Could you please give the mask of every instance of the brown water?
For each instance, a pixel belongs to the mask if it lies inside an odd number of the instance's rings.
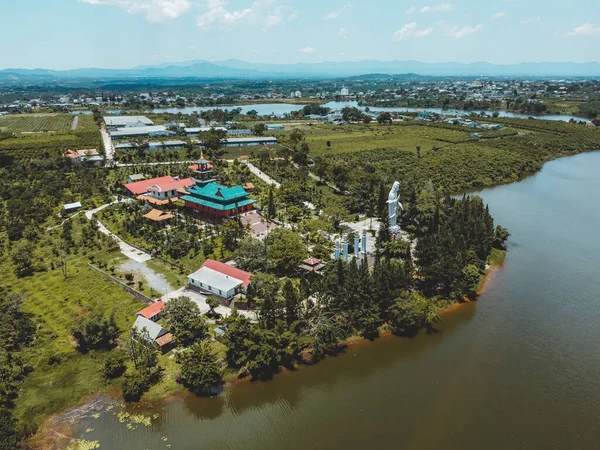
[[[405,449],[600,449],[600,262],[600,152],[549,162],[539,174],[517,184],[486,190],[481,193],[498,222],[508,227],[512,235],[505,265],[493,273],[480,300],[447,313],[436,334],[420,333],[415,339],[391,337],[349,348],[345,353],[314,366],[280,374],[272,382],[240,383],[215,399],[202,399],[191,396],[175,399],[146,413],[159,415],[149,427],[139,426],[132,431],[110,411],[83,424],[78,435],[101,443],[101,449],[347,449],[382,448]]]

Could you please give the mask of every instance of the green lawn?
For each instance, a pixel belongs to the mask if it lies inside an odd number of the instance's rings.
[[[0,117],[0,130],[5,131],[29,133],[59,131],[69,131],[72,125],[74,116],[69,114],[27,114],[25,115],[9,115]]]

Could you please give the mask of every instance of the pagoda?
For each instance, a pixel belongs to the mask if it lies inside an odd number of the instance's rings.
[[[203,185],[197,185],[188,189],[189,194],[182,197],[185,202],[185,206],[194,210],[202,215],[214,220],[219,220],[225,217],[235,216],[253,210],[256,200],[249,198],[249,193],[241,186],[227,187],[214,182],[210,182]]]
[[[299,267],[309,272],[313,272],[317,273],[326,265],[320,261],[322,260],[312,257],[309,258],[303,261],[303,263]]]
[[[203,153],[201,153],[200,159],[196,161],[193,165],[187,167],[193,171],[195,181],[197,185],[202,187],[206,185],[215,181],[213,167],[208,160],[204,159]]]

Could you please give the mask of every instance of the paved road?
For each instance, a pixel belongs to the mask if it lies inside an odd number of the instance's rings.
[[[98,227],[99,231],[115,240],[119,245],[121,253],[134,261],[142,263],[153,258],[151,255],[128,244],[118,237],[110,232],[102,223],[98,221]],[[94,214],[114,204],[130,201],[129,199],[119,201],[115,201],[101,206],[93,210],[86,211],[85,215],[90,220]]]
[[[191,161],[178,161],[158,162],[136,163],[116,163],[117,168],[118,167],[126,167],[149,166],[169,165],[182,164],[192,164],[196,161],[189,160]]]
[[[72,125],[71,130],[74,131],[77,129],[79,117],[78,115],[75,115],[73,121]]]
[[[270,177],[255,166],[249,162],[246,162],[247,165],[251,173],[252,173],[268,184],[271,185],[275,186],[276,188],[280,188],[281,184]]]
[[[247,165],[251,173],[252,173],[268,184],[277,187],[275,188],[280,188],[281,184],[263,172],[255,166],[249,162],[246,162]],[[306,201],[302,203],[311,210],[316,211],[317,209],[315,205],[310,202]]]
[[[109,164],[113,162],[114,156],[114,148],[111,137],[103,126],[100,129],[101,136],[103,141],[106,158],[106,162]]]
[[[46,230],[49,231],[61,227],[64,223],[80,214],[83,211],[79,211],[62,221],[60,224],[51,227],[47,227]]]

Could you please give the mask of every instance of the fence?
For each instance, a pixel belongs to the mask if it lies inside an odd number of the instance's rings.
[[[132,288],[118,279],[105,272],[99,268],[91,264],[88,264],[88,267],[94,269],[114,283],[122,287],[124,291],[129,293],[133,295],[142,301],[149,303],[154,303],[154,300],[150,298],[136,290]]]

